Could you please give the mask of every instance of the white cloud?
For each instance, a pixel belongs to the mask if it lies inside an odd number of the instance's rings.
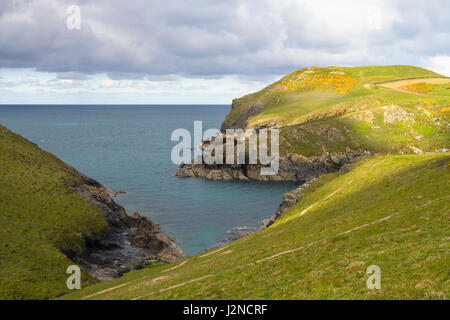
[[[108,88],[118,87],[120,85],[120,81],[114,80],[108,79],[110,78],[105,78],[101,84],[101,87]]]
[[[431,57],[428,61],[426,67],[429,69],[446,76],[450,77],[450,56],[448,55],[436,55],[438,56]]]
[[[25,69],[20,71],[26,75],[15,81],[2,80],[9,77],[11,69],[0,69],[0,87],[2,91],[0,98],[0,103],[29,103],[30,99],[34,103],[50,103],[56,99],[57,103],[76,103],[83,97],[89,97],[89,101],[96,100],[95,96],[102,97],[101,103],[221,103],[228,104],[234,98],[260,89],[278,79],[282,75],[267,77],[254,77],[224,76],[213,78],[189,78],[178,76],[172,76],[167,79],[162,79],[147,77],[143,79],[123,80],[112,80],[104,74],[94,75],[85,79],[60,79],[58,74],[37,72]],[[75,100],[67,100],[69,96],[73,98],[76,94]]]

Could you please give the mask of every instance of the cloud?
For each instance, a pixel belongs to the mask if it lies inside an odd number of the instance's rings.
[[[450,77],[450,56],[448,55],[438,55],[429,59],[429,60],[426,65],[427,68],[442,74],[443,75]]]
[[[79,80],[83,80],[88,79],[88,76],[82,73],[78,72],[60,72],[58,73],[57,74],[57,78],[60,79],[64,79]]]
[[[60,79],[81,79],[87,75],[106,73],[110,79],[142,79],[146,77],[215,77],[227,75],[239,75],[248,77],[281,75],[304,66],[321,65],[409,64],[419,64],[423,61],[450,52],[450,23],[448,17],[450,1],[415,1],[373,1],[292,1],[258,0],[250,1],[230,0],[221,2],[204,0],[168,1],[135,0],[132,4],[122,0],[73,1],[31,0],[7,0],[0,3],[0,66],[10,68],[35,68],[40,71],[57,72]],[[74,4],[81,8],[81,30],[70,30],[66,27],[67,7]]]
[[[120,85],[120,81],[114,80],[113,80],[106,78],[106,80],[105,78],[101,84],[101,87],[105,88],[109,88],[118,87]]]

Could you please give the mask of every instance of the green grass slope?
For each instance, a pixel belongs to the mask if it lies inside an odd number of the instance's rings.
[[[281,140],[280,144],[282,153],[298,153],[308,156],[320,155],[324,152],[344,152],[346,148],[368,151],[372,153],[399,153],[430,152],[443,148],[449,148],[450,83],[430,85],[431,90],[421,94],[402,92],[383,87],[381,83],[406,79],[416,79],[445,78],[441,75],[422,68],[409,66],[373,66],[371,67],[348,67],[304,68],[290,74],[260,91],[234,100],[232,108],[222,125],[222,129],[240,127],[250,128],[273,127],[281,128]],[[386,122],[386,112],[393,108],[399,108],[407,115],[395,121]]]
[[[0,299],[42,299],[56,296],[67,292],[66,281],[67,277],[66,270],[68,266],[73,264],[61,251],[83,252],[85,237],[95,238],[108,230],[108,225],[103,213],[91,203],[81,198],[68,187],[80,182],[80,177],[69,167],[54,156],[40,149],[36,145],[0,126],[0,295]],[[84,274],[85,284],[94,280]]]
[[[378,156],[358,162],[354,170],[344,174],[334,173],[323,176],[302,192],[304,197],[270,228],[204,254],[195,256],[176,263],[128,273],[122,278],[90,286],[63,297],[70,299],[313,299],[446,299],[450,296],[449,261],[450,237],[448,209],[449,200],[450,154],[443,154]],[[367,269],[371,264],[381,267],[381,290],[370,290],[366,287]]]

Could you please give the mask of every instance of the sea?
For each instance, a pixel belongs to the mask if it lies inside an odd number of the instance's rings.
[[[281,202],[284,193],[296,187],[296,183],[275,182],[267,183],[251,181],[211,181],[201,178],[185,178],[173,176],[178,166],[171,161],[171,151],[178,141],[171,141],[171,135],[174,130],[181,128],[194,133],[194,121],[202,121],[203,130],[219,128],[230,109],[230,105],[0,105],[0,124],[32,141],[45,150],[55,155],[88,176],[117,191],[124,191],[115,198],[130,214],[137,212],[152,219],[158,223],[163,231],[175,238],[177,243],[187,255],[193,255],[203,252],[215,244],[227,238],[228,232],[235,228],[258,227],[262,220],[273,215]]]

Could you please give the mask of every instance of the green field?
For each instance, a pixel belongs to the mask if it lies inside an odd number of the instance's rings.
[[[323,176],[306,189],[302,200],[271,227],[262,232],[249,236],[209,253],[192,257],[177,263],[130,273],[119,279],[95,285],[72,293],[62,298],[109,299],[448,299],[450,292],[448,269],[450,247],[448,206],[449,200],[450,154],[429,155],[378,156],[358,163],[357,168],[346,174],[335,173]],[[381,290],[369,290],[366,286],[366,270],[371,264],[381,267]]]
[[[74,264],[62,252],[83,252],[85,237],[94,238],[101,236],[109,229],[104,214],[91,203],[82,199],[68,187],[81,182],[82,178],[74,174],[74,170],[52,155],[40,149],[34,144],[0,126],[0,286],[0,299],[40,299],[54,297],[68,291],[66,284],[67,275],[66,270],[68,266]],[[85,284],[96,282],[84,273]]]

